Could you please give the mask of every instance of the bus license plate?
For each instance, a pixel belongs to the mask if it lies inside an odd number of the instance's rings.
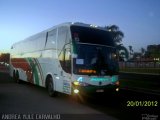
[[[99,89],[95,91],[99,93],[101,92],[105,92],[104,91],[103,89]]]

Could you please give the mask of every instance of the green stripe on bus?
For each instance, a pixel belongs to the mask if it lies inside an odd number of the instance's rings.
[[[42,86],[43,84],[43,79],[44,81],[43,72],[41,66],[38,60],[39,59],[35,59],[35,60],[37,64],[37,68],[40,74],[40,79],[38,79],[42,81]]]
[[[38,70],[36,69],[36,65],[32,59],[33,58],[28,58],[28,60],[32,69],[32,72],[35,79],[35,84],[38,85],[39,85],[39,83]]]

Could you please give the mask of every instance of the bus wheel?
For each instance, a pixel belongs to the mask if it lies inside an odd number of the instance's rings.
[[[47,88],[49,96],[54,97],[58,96],[57,95],[56,91],[54,90],[54,86],[52,77],[49,77],[47,81]]]
[[[15,76],[15,81],[16,83],[20,83],[19,74],[17,70]]]
[[[16,82],[16,74],[14,69],[13,74],[13,81]]]
[[[15,71],[14,69],[13,74],[13,79],[16,83],[20,83],[19,76],[19,75],[18,71]]]

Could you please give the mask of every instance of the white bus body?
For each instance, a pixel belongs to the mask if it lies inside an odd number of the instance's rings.
[[[110,33],[99,27],[87,24],[79,23],[65,23],[46,30],[30,37],[22,41],[16,43],[11,47],[10,74],[18,83],[20,79],[21,80],[35,84],[44,87],[48,88],[49,96],[54,96],[56,92],[59,92],[69,94],[84,94],[100,92],[106,92],[106,89],[111,88],[115,90],[119,90],[118,69],[118,65],[116,60],[114,59],[116,55],[114,45],[111,43],[114,41],[110,40],[107,44],[108,37],[103,45],[103,39]],[[95,62],[95,65],[90,64],[91,60],[95,55],[100,55],[94,60],[91,62]],[[99,43],[95,38],[99,38]],[[91,43],[89,39],[94,39]],[[101,64],[104,64],[103,68]],[[91,35],[93,38],[90,38]],[[107,35],[103,34],[107,33]]]

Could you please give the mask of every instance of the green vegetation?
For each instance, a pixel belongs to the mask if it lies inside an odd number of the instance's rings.
[[[147,73],[150,74],[148,73],[153,74],[160,74],[160,68],[122,68],[121,67],[120,72],[130,72],[143,73]]]
[[[123,37],[124,39],[124,34],[119,28],[117,25],[112,25],[108,26],[105,26],[104,28],[111,33],[112,38],[114,42],[118,45],[119,44],[121,44]]]

